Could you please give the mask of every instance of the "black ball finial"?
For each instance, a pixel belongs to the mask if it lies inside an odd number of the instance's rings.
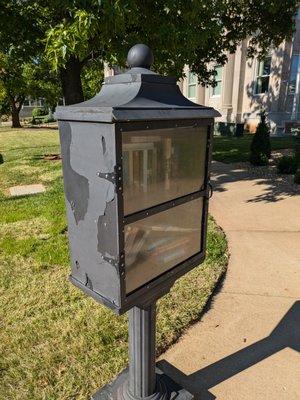
[[[149,69],[154,60],[153,54],[151,50],[147,45],[141,44],[135,44],[129,51],[127,57],[127,62],[129,66],[133,68],[137,67],[141,68],[145,68]]]

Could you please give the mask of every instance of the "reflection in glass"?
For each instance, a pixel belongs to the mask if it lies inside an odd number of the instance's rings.
[[[173,199],[199,190],[204,182],[207,133],[207,127],[179,127],[175,129],[162,129],[150,131],[125,132],[122,136],[124,214],[127,215]]]
[[[125,227],[125,247],[126,281],[126,292],[128,293],[145,284],[156,277],[192,256],[201,251],[201,223],[203,203],[203,198],[199,198],[130,224]]]

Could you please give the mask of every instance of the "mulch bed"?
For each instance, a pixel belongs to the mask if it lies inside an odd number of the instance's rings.
[[[282,150],[277,150],[272,152],[270,161],[268,166],[254,166],[247,162],[243,162],[235,163],[236,167],[246,170],[250,174],[259,178],[270,180],[280,186],[284,187],[286,191],[290,191],[294,194],[300,194],[300,185],[294,183],[294,175],[279,174],[277,171],[277,161],[283,156],[294,156],[295,154],[293,149],[286,149]]]

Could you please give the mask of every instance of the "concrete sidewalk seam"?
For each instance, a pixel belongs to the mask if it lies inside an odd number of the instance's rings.
[[[289,296],[278,295],[266,294],[253,293],[241,292],[236,292],[226,291],[222,290],[219,294],[225,294],[240,295],[255,296],[264,297],[281,298],[291,299],[295,300],[299,300],[299,297]]]

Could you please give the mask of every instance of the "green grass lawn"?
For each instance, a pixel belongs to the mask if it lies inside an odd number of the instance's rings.
[[[13,130],[9,128],[0,127],[0,149],[5,161],[0,167],[0,352],[0,400],[12,399],[17,400],[82,400],[113,378],[127,363],[127,316],[117,317],[112,312],[86,296],[68,282],[69,261],[61,169],[61,161],[45,161],[42,154],[59,153],[58,132],[54,130],[34,129]],[[210,219],[208,238],[208,250],[206,262],[179,280],[171,292],[158,303],[158,353],[174,342],[186,327],[199,316],[221,275],[225,271],[228,257],[225,236]],[[10,198],[7,194],[7,187],[26,183],[42,183],[48,188],[45,193],[17,198]]]
[[[213,143],[213,159],[220,162],[229,163],[249,161],[250,151],[250,146],[253,136],[248,134],[241,137],[227,137],[215,136]],[[272,150],[289,149],[295,149],[299,145],[300,138],[292,137],[271,137],[271,144]]]

